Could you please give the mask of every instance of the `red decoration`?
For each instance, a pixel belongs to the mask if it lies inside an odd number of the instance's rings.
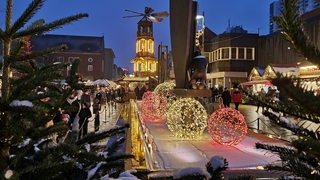
[[[232,108],[221,108],[212,113],[208,121],[208,129],[209,133],[213,140],[221,144],[230,145],[235,145],[242,141],[247,132],[247,125],[244,116],[238,111]]]
[[[167,106],[166,100],[159,94],[156,94],[150,91],[148,91],[144,93],[142,99],[142,104],[141,108],[142,112],[142,116],[143,120],[156,121],[161,120],[166,110]]]

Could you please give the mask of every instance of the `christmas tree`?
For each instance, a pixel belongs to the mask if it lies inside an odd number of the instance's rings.
[[[320,160],[320,155],[319,151],[320,146],[319,135],[319,131],[313,131],[305,127],[279,120],[279,116],[274,115],[271,111],[265,111],[264,115],[268,116],[270,120],[273,120],[279,124],[295,133],[299,137],[291,142],[292,148],[275,146],[266,144],[257,143],[256,147],[270,150],[274,152],[278,153],[283,163],[281,167],[273,166],[268,166],[269,169],[279,169],[292,172],[296,176],[308,179],[320,179]],[[272,83],[277,86],[281,94],[283,100],[275,103],[267,99],[259,99],[258,97],[248,94],[254,99],[275,112],[279,112],[288,116],[298,118],[315,123],[319,123],[320,111],[320,96],[316,96],[313,90],[308,90],[301,84],[301,79],[293,77],[285,77],[278,74],[277,79],[272,79]],[[312,42],[310,40],[304,29],[300,14],[299,13],[299,0],[283,0],[282,5],[281,16],[275,17],[273,20],[277,23],[279,30],[283,36],[284,39],[288,41],[296,52],[315,65],[320,65],[320,52],[317,46]]]
[[[33,0],[30,4],[16,21],[12,23],[12,8],[13,4],[12,0],[7,0],[6,6],[5,27],[0,29],[0,35],[2,51],[2,59],[1,66],[2,74],[1,81],[0,114],[0,178],[17,179],[87,179],[89,172],[93,167],[98,174],[90,174],[90,176],[96,177],[100,177],[106,174],[111,176],[115,176],[123,170],[123,159],[132,157],[129,155],[115,153],[120,144],[124,142],[121,139],[114,142],[113,146],[103,153],[97,154],[96,150],[102,147],[92,146],[94,142],[110,137],[115,134],[123,133],[127,127],[127,124],[96,134],[88,134],[88,136],[78,140],[76,132],[70,131],[69,127],[63,122],[52,125],[52,120],[54,115],[63,104],[68,96],[75,90],[82,87],[78,83],[76,71],[79,61],[72,63],[70,75],[65,79],[71,88],[64,89],[55,83],[62,80],[62,71],[71,65],[68,63],[64,63],[48,65],[42,65],[36,62],[37,58],[49,55],[67,48],[65,45],[54,47],[38,52],[32,52],[30,48],[30,42],[28,39],[32,36],[45,33],[88,16],[88,14],[82,13],[64,18],[48,23],[41,19],[33,22],[29,22],[37,11],[43,6],[45,0]],[[63,137],[61,141],[56,141],[56,136]]]

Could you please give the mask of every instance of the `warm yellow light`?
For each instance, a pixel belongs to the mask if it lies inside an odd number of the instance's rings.
[[[304,70],[308,69],[317,69],[318,67],[314,65],[310,65],[312,66],[303,66],[299,68]]]
[[[165,82],[157,85],[155,89],[154,88],[154,93],[159,94],[166,99],[166,104],[167,102],[168,107],[173,103],[175,98],[176,98],[176,96],[173,92],[172,90],[173,90],[175,86],[176,86],[174,82],[168,81],[170,82]]]
[[[169,107],[167,114],[167,124],[168,128],[177,138],[184,139],[196,139],[200,138],[203,132],[207,125],[207,119],[208,117],[205,109],[200,102],[196,100],[193,98],[181,98],[172,103],[174,104]]]

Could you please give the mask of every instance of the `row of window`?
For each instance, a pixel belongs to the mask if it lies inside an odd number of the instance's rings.
[[[254,52],[255,48],[249,47],[221,47],[223,48],[219,48],[211,52],[207,52],[206,55],[209,59],[209,63],[210,62],[221,60],[254,60],[255,58],[255,54]]]
[[[154,41],[151,39],[139,39],[141,40],[137,40],[136,43],[136,53],[141,52],[145,52],[154,53]]]
[[[151,72],[155,72],[157,68],[157,64],[155,63],[134,63],[134,72],[147,72],[147,71]]]
[[[59,62],[64,62],[64,57],[60,56],[56,57],[55,56],[53,60]],[[68,57],[67,62],[73,62],[78,59],[81,59],[78,57]],[[89,62],[90,57],[88,60]],[[92,57],[91,59],[93,60]]]
[[[58,57],[54,57],[53,61],[56,62],[64,62],[64,57],[60,56]],[[73,62],[78,59],[81,59],[78,57],[68,57],[68,61],[66,62]],[[89,71],[93,71],[93,65],[88,65],[87,70]],[[88,58],[88,62],[91,63],[93,62],[93,58],[89,57],[91,58]]]

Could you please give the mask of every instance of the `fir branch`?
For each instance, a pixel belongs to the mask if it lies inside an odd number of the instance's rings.
[[[92,143],[105,138],[108,137],[110,137],[116,134],[120,133],[124,133],[124,129],[126,129],[130,126],[127,124],[124,125],[124,126],[113,128],[109,130],[101,132],[96,134],[92,133],[89,134],[85,137],[77,141],[76,144],[79,145],[87,143]]]
[[[290,102],[291,101],[279,101],[275,103],[275,102],[268,100],[270,99],[262,98],[262,99],[256,95],[251,94],[247,89],[243,88],[241,88],[244,93],[245,94],[250,98],[257,102],[258,102],[268,109],[269,108],[270,108],[274,111],[279,112],[285,113],[283,114],[294,116],[302,119],[309,120],[314,122],[318,122],[319,120],[318,116],[316,113],[318,112],[312,112],[306,111],[303,107],[296,104],[294,100]]]
[[[57,20],[47,24],[42,25],[42,26],[31,28],[24,30],[22,30],[14,34],[13,35],[13,39],[31,35],[35,35],[44,33],[50,31],[54,30],[61,27],[62,26],[78,20],[85,17],[88,17],[88,14],[82,13],[72,16],[71,16]]]
[[[37,12],[43,5],[44,4],[44,0],[33,0],[25,10],[21,16],[19,16],[19,17],[10,29],[7,29],[7,32],[9,35],[13,35],[15,33],[27,23]]]
[[[60,45],[60,46],[49,48],[46,49],[42,51],[34,52],[30,54],[22,54],[18,55],[14,54],[9,56],[7,60],[9,62],[13,63],[17,61],[24,61],[32,59],[36,59],[40,57],[45,57],[55,53],[60,52],[67,49],[67,46],[65,45]]]
[[[283,9],[281,12],[281,16],[279,17],[274,17],[273,19],[277,24],[279,29],[283,35],[283,36],[293,47],[298,53],[304,56],[307,60],[316,65],[320,65],[320,52],[316,45],[310,41],[310,40],[304,31],[303,28],[302,22],[300,18],[298,2],[297,0],[283,0]]]

